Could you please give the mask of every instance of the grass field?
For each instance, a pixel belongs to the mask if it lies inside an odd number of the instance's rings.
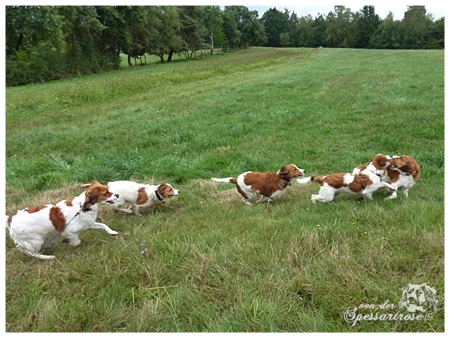
[[[6,233],[6,332],[248,332],[344,332],[444,331],[444,51],[393,51],[337,49],[280,49],[254,48],[193,61],[155,64],[64,81],[6,89],[6,213],[10,215],[26,206],[54,202],[82,193],[77,184],[98,180],[103,183],[120,179],[158,183],[167,181],[182,191],[179,197],[143,212],[143,217],[114,212],[107,206],[102,206],[98,218],[120,233],[116,238],[95,230],[81,234],[82,245],[74,249],[58,241],[48,251],[58,258],[53,261],[42,261],[22,255]],[[300,185],[293,183],[281,198],[272,203],[245,206],[233,185],[212,183],[211,177],[229,177],[245,171],[275,171],[286,163],[294,163],[312,175],[349,171],[378,153],[414,155],[423,173],[407,198],[400,194],[396,200],[384,200],[386,192],[378,192],[372,201],[357,204],[355,196],[340,196],[331,204],[312,204],[310,196],[318,191],[318,184]],[[361,315],[408,313],[397,306],[403,286],[425,283],[437,290],[438,311],[424,320],[374,320],[346,321],[344,313],[355,306]],[[394,308],[383,307],[387,300]]]

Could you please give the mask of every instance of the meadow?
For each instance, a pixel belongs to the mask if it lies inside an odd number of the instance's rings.
[[[141,217],[112,211],[107,205],[101,207],[98,219],[120,233],[116,238],[98,230],[81,233],[82,244],[75,249],[59,241],[46,251],[57,256],[54,261],[43,261],[22,255],[5,232],[6,332],[444,332],[444,51],[251,48],[192,61],[132,67],[113,72],[48,83],[6,89],[6,214],[11,215],[25,206],[50,203],[81,194],[78,184],[97,180],[103,183],[123,179],[152,183],[168,182],[181,191],[180,196],[144,211]],[[293,182],[276,202],[245,206],[233,185],[212,182],[211,177],[230,177],[246,171],[277,171],[283,164],[294,163],[312,176],[349,171],[378,153],[412,155],[421,167],[421,178],[405,198],[401,193],[396,200],[385,200],[387,191],[376,192],[372,201],[358,203],[355,196],[341,195],[331,204],[313,204],[309,198],[320,189],[317,184],[300,185]],[[404,286],[425,283],[437,290],[438,311],[422,320],[374,320],[346,321],[346,310],[356,307],[359,314],[406,313],[397,306]],[[388,301],[394,308],[379,307]]]

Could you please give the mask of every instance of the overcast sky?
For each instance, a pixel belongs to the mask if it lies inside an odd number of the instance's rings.
[[[285,7],[296,13],[298,17],[305,16],[309,14],[314,18],[320,13],[325,15],[334,10],[334,5],[341,5],[349,9],[353,12],[359,11],[366,5],[370,5],[375,7],[375,13],[379,15],[384,20],[390,11],[394,14],[394,20],[402,20],[407,9],[408,5],[424,5],[428,13],[433,15],[434,19],[438,19],[445,16],[445,6],[443,1],[438,1],[430,0],[419,3],[415,1],[392,0],[391,2],[377,0],[373,0],[365,2],[349,0],[325,0],[309,1],[305,4],[301,6],[301,1],[282,0],[278,1],[269,1],[265,0],[257,1],[243,1],[242,5],[246,6],[251,10],[258,10],[260,17],[270,8],[276,7],[278,10],[283,11]]]
[[[340,5],[349,8],[353,12],[359,12],[366,4],[357,1],[335,2],[328,1],[328,5],[324,0],[324,4],[319,4],[312,2],[309,4],[304,5],[284,4],[278,5],[275,1],[273,5],[262,6],[260,5],[252,5],[246,6],[250,10],[257,10],[260,18],[269,8],[275,7],[280,11],[284,11],[285,8],[296,13],[298,17],[305,16],[309,14],[314,18],[320,13],[326,15],[330,12],[334,12],[334,5]],[[403,19],[404,15],[408,8],[408,4],[402,4],[395,0],[388,4],[384,4],[380,1],[373,1],[366,5],[375,6],[375,13],[379,15],[381,19],[385,19],[389,12],[393,12],[395,21]],[[420,5],[424,6],[428,14],[432,14],[434,19],[439,19],[445,15],[445,7],[442,2],[429,1],[429,3],[423,3]]]

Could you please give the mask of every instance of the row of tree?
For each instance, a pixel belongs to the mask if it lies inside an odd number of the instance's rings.
[[[262,20],[265,31],[268,38],[266,45],[270,46],[293,47],[306,47],[361,48],[390,49],[444,49],[444,16],[436,21],[431,14],[427,14],[425,6],[408,6],[402,20],[395,20],[392,12],[383,20],[376,14],[374,6],[364,6],[360,11],[353,13],[350,9],[343,6],[334,6],[334,12],[329,12],[328,15],[319,14],[314,18],[310,15],[298,18],[295,12],[291,13],[286,9],[283,13],[274,8],[264,13]]]
[[[258,18],[258,11],[250,11],[246,6],[225,6],[223,10],[218,6],[6,6],[6,85],[11,86],[60,79],[65,77],[99,72],[119,68],[123,53],[127,56],[130,67],[148,54],[157,55],[162,62],[170,62],[175,54],[183,55],[187,59],[198,57],[206,48],[212,55],[215,48],[245,48],[249,46],[298,47],[405,48],[444,48],[444,18],[435,21],[426,11],[424,6],[409,6],[402,21],[395,21],[391,14],[384,20],[380,19],[373,6],[366,6],[356,14],[343,6],[337,6],[326,16],[319,14],[314,18],[310,15],[299,18],[295,13],[288,10],[280,11],[271,8]]]

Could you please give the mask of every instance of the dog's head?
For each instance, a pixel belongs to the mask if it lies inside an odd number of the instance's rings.
[[[180,191],[176,189],[173,188],[171,184],[165,183],[163,183],[158,185],[157,190],[159,194],[163,199],[165,198],[179,195]]]
[[[114,204],[114,201],[118,199],[119,194],[114,193],[109,191],[108,186],[103,185],[96,181],[86,184],[81,184],[80,187],[82,188],[86,188],[85,193],[85,202],[82,209],[86,209],[93,205],[97,203],[103,203]]]
[[[285,180],[290,181],[290,179],[297,178],[302,176],[307,172],[304,170],[299,168],[294,164],[287,164],[289,165],[284,165],[277,173],[281,178]]]
[[[419,166],[415,160],[411,156],[405,155],[401,155],[403,156],[394,156],[391,161],[390,166],[391,169],[400,171],[404,173],[412,175],[415,180],[417,180],[420,176],[420,170]]]

